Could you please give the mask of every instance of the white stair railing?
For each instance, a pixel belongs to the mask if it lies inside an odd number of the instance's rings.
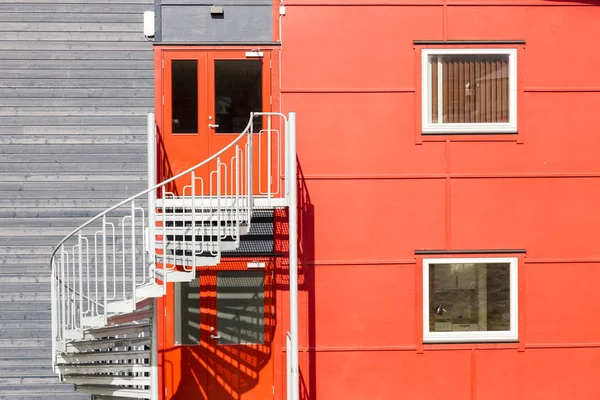
[[[287,175],[289,154],[283,150],[288,140],[288,119],[281,113],[253,113],[245,130],[220,151],[200,163],[113,206],[84,223],[59,242],[51,256],[52,277],[51,281],[53,365],[56,371],[57,352],[65,351],[67,342],[82,339],[85,328],[105,326],[109,317],[134,311],[138,300],[165,295],[169,276],[180,276],[172,280],[191,280],[197,266],[217,264],[222,251],[235,248],[241,234],[248,232],[253,209],[258,202],[262,206],[287,206],[292,179]],[[175,184],[183,188],[181,195],[168,190],[168,185]],[[255,133],[253,129],[258,117],[262,120],[262,129]],[[148,124],[154,138],[154,121],[151,113]],[[156,166],[154,157],[149,157],[150,171]],[[151,171],[148,181],[155,182]],[[256,175],[259,182],[252,182]],[[156,155],[153,149],[148,155]]]

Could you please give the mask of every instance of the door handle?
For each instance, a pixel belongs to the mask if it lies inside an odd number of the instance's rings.
[[[217,333],[216,335],[212,334],[210,336],[211,339],[219,339],[222,337]],[[215,327],[211,327],[210,329],[211,333],[216,331]]]
[[[210,124],[209,122],[208,127],[214,129],[219,127],[219,124]]]

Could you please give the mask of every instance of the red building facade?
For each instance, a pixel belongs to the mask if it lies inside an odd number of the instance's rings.
[[[298,112],[297,141],[299,204],[300,321],[300,387],[302,399],[581,399],[600,398],[595,378],[600,369],[600,304],[595,282],[600,276],[600,254],[593,231],[600,201],[600,162],[595,154],[600,142],[594,123],[596,106],[600,106],[600,78],[594,78],[600,55],[592,48],[600,34],[600,9],[595,2],[531,1],[405,1],[381,2],[296,0],[273,6],[272,44],[155,45],[156,119],[174,173],[198,161],[188,146],[220,146],[209,137],[197,143],[171,141],[171,81],[163,60],[199,59],[198,86],[215,87],[210,59],[243,59],[249,51],[262,51],[262,105],[265,111]],[[286,333],[288,329],[288,307],[285,210],[275,211],[273,256],[234,258],[199,275],[211,285],[219,271],[241,270],[253,259],[265,263],[265,342],[222,350],[206,341],[192,347],[176,343],[176,300],[167,296],[161,335],[161,377],[164,399],[284,399],[286,395]],[[199,102],[198,109],[216,107]]]

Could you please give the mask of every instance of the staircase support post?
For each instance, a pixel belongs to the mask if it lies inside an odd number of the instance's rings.
[[[151,400],[159,400],[158,358],[157,327],[157,300],[154,298],[153,305],[152,323],[151,334],[151,351],[150,386]],[[148,236],[147,240],[148,246],[148,266],[144,265],[143,268],[149,267],[149,280],[155,280],[156,263],[155,250],[155,211],[156,191],[151,189],[148,193]],[[147,139],[148,181],[148,187],[151,188],[156,185],[156,171],[157,167],[156,160],[156,136],[155,113],[148,113],[147,120]]]
[[[299,400],[299,369],[298,354],[299,344],[298,321],[298,232],[297,205],[297,172],[296,149],[296,112],[290,112],[288,119],[288,141],[287,145],[289,166],[288,170],[289,176],[289,259],[290,325],[290,348],[287,349],[291,354],[290,360],[291,364],[288,379],[291,379],[291,400]]]

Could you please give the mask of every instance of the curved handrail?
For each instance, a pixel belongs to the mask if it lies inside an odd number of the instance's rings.
[[[88,226],[92,223],[106,215],[112,211],[132,201],[168,184],[184,176],[208,163],[218,157],[236,144],[246,135],[254,133],[249,131],[252,126],[253,118],[258,115],[262,115],[264,113],[251,113],[249,121],[245,129],[230,143],[222,149],[208,158],[199,163],[176,175],[128,198],[107,209],[93,217],[75,229],[61,240],[55,247],[50,258],[51,266],[52,268],[52,260],[57,252],[64,243],[80,231]],[[271,113],[282,116],[286,120],[285,114]]]

